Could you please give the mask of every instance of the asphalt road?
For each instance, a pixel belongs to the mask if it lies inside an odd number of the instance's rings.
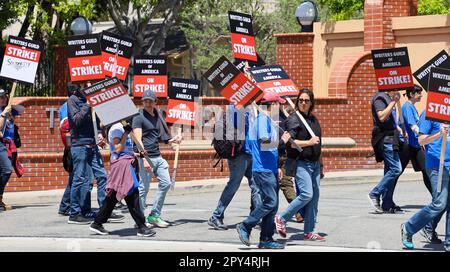
[[[248,248],[240,243],[234,226],[248,216],[250,200],[248,186],[243,184],[225,213],[225,222],[231,228],[226,231],[217,231],[210,228],[206,223],[212,212],[220,195],[217,191],[168,196],[163,210],[163,218],[172,224],[168,229],[157,229],[156,237],[146,238],[137,237],[132,219],[126,210],[115,210],[127,216],[123,222],[105,224],[105,228],[112,232],[110,236],[102,236],[91,234],[88,225],[67,225],[67,218],[57,214],[57,203],[43,203],[17,206],[14,210],[0,213],[0,251],[234,251],[255,250],[259,237],[259,230],[254,230],[251,237],[252,247]],[[370,250],[402,251],[400,236],[400,225],[431,200],[429,195],[421,181],[404,181],[398,183],[395,195],[395,202],[406,210],[406,214],[374,214],[367,199],[367,194],[375,184],[369,183],[321,186],[318,222],[316,231],[326,236],[327,242],[315,242],[303,241],[303,224],[292,221],[288,223],[288,236],[285,240],[275,234],[274,238],[286,243],[286,251],[365,251]],[[417,250],[442,251],[442,245],[428,245],[418,233],[414,238]],[[280,211],[288,205],[284,196],[280,194]],[[438,232],[443,240],[445,218],[438,227]],[[153,191],[149,196],[151,202]],[[151,207],[147,207],[148,213]]]

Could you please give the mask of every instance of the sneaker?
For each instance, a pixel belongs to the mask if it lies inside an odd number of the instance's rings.
[[[394,208],[391,208],[387,210],[384,210],[383,208],[383,213],[388,214],[402,214],[406,213],[399,207],[398,207],[399,209],[396,208],[396,207],[392,207]]]
[[[108,235],[109,233],[102,225],[96,224],[95,222],[90,225],[90,230],[98,234],[103,235]]]
[[[398,212],[404,212],[404,210],[399,206],[395,204],[394,205],[394,209]]]
[[[284,244],[277,242],[273,240],[270,240],[265,242],[261,241],[258,245],[258,248],[263,249],[284,249]]]
[[[412,239],[413,236],[408,233],[406,229],[405,224],[402,224],[401,227],[401,237],[403,245],[405,249],[414,249],[414,245]]]
[[[108,217],[108,222],[119,222],[123,220],[124,220],[125,216],[117,214],[113,212],[109,218]]]
[[[97,216],[97,212],[96,212],[90,211],[92,212],[88,212],[83,215],[85,218],[95,219]]]
[[[371,204],[375,210],[376,213],[383,213],[383,211],[380,205],[380,201],[379,197],[371,196],[373,195],[368,194],[368,198]]]
[[[208,220],[207,224],[212,227],[216,230],[226,230],[229,228],[224,224],[222,219],[219,219],[212,217]]]
[[[142,226],[144,227],[139,228],[137,234],[137,236],[142,237],[151,237],[155,235],[156,233],[156,232],[146,226]]]
[[[151,229],[152,227],[153,229],[153,225],[147,222],[146,221],[145,226]],[[137,229],[139,229],[139,226],[136,224],[134,224],[134,228]]]
[[[428,242],[432,244],[442,244],[442,240],[438,238],[438,236],[436,232],[435,231],[431,232],[428,231],[424,229],[423,228],[420,232],[420,233],[427,241]]]
[[[59,212],[57,213],[61,216],[70,216],[70,215],[69,211],[64,211],[66,212]]]
[[[93,220],[92,218],[88,218],[84,217],[81,215],[77,215],[75,216],[69,216],[68,224],[72,224],[85,225],[90,224]]]
[[[305,235],[304,236],[304,240],[313,241],[319,241],[323,242],[327,240],[323,237],[317,234],[313,233],[309,233]]]
[[[450,246],[444,246],[444,251],[446,252],[450,252]]]
[[[300,213],[296,213],[295,216],[295,218],[296,222],[301,223],[305,222],[304,221],[304,219]]]
[[[158,216],[150,215],[147,217],[147,221],[151,224],[160,228],[166,228],[170,225],[160,217]]]
[[[282,238],[286,238],[287,235],[286,224],[282,222],[282,221],[279,215],[278,215],[276,216],[275,217],[275,223],[277,232]]]
[[[245,227],[241,224],[243,223],[240,223],[236,225],[236,229],[239,235],[240,240],[244,245],[249,246],[250,246],[250,241],[249,234],[245,229]]]

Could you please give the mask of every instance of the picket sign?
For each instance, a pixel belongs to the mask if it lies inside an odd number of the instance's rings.
[[[180,144],[176,144],[176,149],[174,162],[173,171],[171,179],[171,190],[174,190],[175,186],[176,178],[177,167],[178,163],[179,153],[180,148]],[[177,127],[177,136],[181,136],[182,129],[180,128],[182,127]]]
[[[435,68],[431,68],[429,77],[427,102],[425,116],[426,120],[431,120],[445,124],[450,124],[450,115],[447,111],[443,111],[443,109],[446,109],[450,98],[450,69]],[[448,135],[442,137],[442,141],[438,176],[438,180],[437,191],[441,193],[442,187],[442,179],[444,167],[444,162],[446,154],[446,145]]]

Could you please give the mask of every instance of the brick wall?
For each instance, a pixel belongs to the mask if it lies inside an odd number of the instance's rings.
[[[313,85],[313,44],[314,34],[310,33],[294,33],[292,34],[276,34],[277,40],[277,63],[283,66],[284,69],[294,82],[300,87],[312,89]]]

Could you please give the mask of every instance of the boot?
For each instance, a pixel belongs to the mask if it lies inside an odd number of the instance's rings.
[[[12,210],[12,206],[10,205],[5,204],[3,201],[3,196],[0,196],[0,209],[5,210],[3,211]]]

